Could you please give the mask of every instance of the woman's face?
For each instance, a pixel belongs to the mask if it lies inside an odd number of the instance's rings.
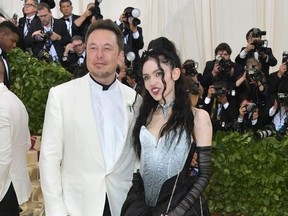
[[[167,104],[175,99],[175,82],[179,77],[181,72],[179,68],[175,68],[173,69],[168,65],[164,63],[160,63],[160,64],[164,71],[161,71],[157,64],[156,60],[152,58],[151,58],[145,62],[143,66],[143,77],[145,88],[155,100],[160,102],[161,103],[165,103],[162,97],[162,93],[163,94]],[[162,80],[162,76],[163,77],[166,83],[166,89],[164,93],[164,84]]]

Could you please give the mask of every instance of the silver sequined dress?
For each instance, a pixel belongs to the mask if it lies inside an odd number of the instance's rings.
[[[140,132],[141,152],[140,169],[140,173],[142,177],[144,183],[145,193],[145,198],[147,205],[151,206],[155,206],[162,186],[165,181],[181,172],[186,161],[190,148],[187,142],[187,135],[185,131],[182,134],[180,138],[178,134],[174,138],[172,132],[166,136],[159,138],[159,140],[156,139],[145,126],[142,126]]]

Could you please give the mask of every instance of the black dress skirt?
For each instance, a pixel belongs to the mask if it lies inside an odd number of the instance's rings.
[[[122,207],[121,216],[158,216],[167,214],[175,208],[187,194],[197,179],[197,175],[192,177],[190,174],[190,169],[192,157],[195,151],[195,147],[194,143],[193,143],[187,158],[184,166],[182,170],[179,174],[178,181],[177,179],[177,175],[174,176],[165,181],[160,191],[156,206],[151,207],[147,205],[145,201],[145,197],[144,186],[142,178],[139,172],[133,174],[132,186],[129,191],[126,199]],[[185,214],[184,216],[210,216],[210,212],[205,198],[201,195],[194,203],[190,208]],[[172,196],[173,188],[176,181],[176,187],[174,192]],[[171,196],[172,198],[169,208],[168,207]]]

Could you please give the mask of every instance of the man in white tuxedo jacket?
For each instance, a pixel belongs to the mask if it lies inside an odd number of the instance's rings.
[[[27,202],[31,194],[31,185],[27,167],[27,152],[31,146],[31,142],[28,124],[28,115],[25,107],[18,97],[10,91],[8,89],[4,84],[4,65],[3,61],[0,61],[0,216],[19,216],[19,204]]]
[[[136,111],[133,106],[136,97],[136,92],[131,88],[119,82],[116,78],[116,69],[118,64],[123,61],[124,56],[123,49],[123,35],[117,26],[110,20],[101,20],[91,25],[86,35],[87,59],[87,66],[89,73],[85,76],[55,87],[50,90],[46,108],[40,156],[40,171],[41,185],[44,198],[46,216],[100,216],[105,215],[119,216],[121,208],[131,184],[132,175],[135,168],[136,157],[130,141],[133,118]],[[140,104],[137,98],[136,103]]]

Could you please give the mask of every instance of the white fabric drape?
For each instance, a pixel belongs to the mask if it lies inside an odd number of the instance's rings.
[[[205,68],[205,62],[214,58],[214,50],[219,43],[224,42],[228,43],[232,49],[232,59],[234,59],[242,47],[247,45],[245,36],[248,30],[254,27],[258,27],[262,30],[266,30],[267,34],[264,38],[268,40],[270,46],[273,50],[274,56],[278,59],[278,63],[276,67],[272,68],[270,72],[275,71],[278,69],[282,59],[282,52],[288,50],[288,0],[184,0],[102,0],[100,6],[104,18],[117,19],[125,8],[128,6],[139,8],[141,12],[140,18],[143,31],[145,45],[144,50],[150,41],[160,36],[165,36],[174,41],[181,55],[182,61],[191,58],[199,62],[199,73]],[[17,13],[20,18],[22,14],[21,10],[23,3],[21,0],[0,0],[0,6],[11,18],[13,13]],[[83,13],[88,3],[94,1],[82,0],[72,0],[75,14],[79,14]],[[59,10],[59,0],[56,0],[56,7],[52,10],[55,17],[60,18],[61,14]]]

